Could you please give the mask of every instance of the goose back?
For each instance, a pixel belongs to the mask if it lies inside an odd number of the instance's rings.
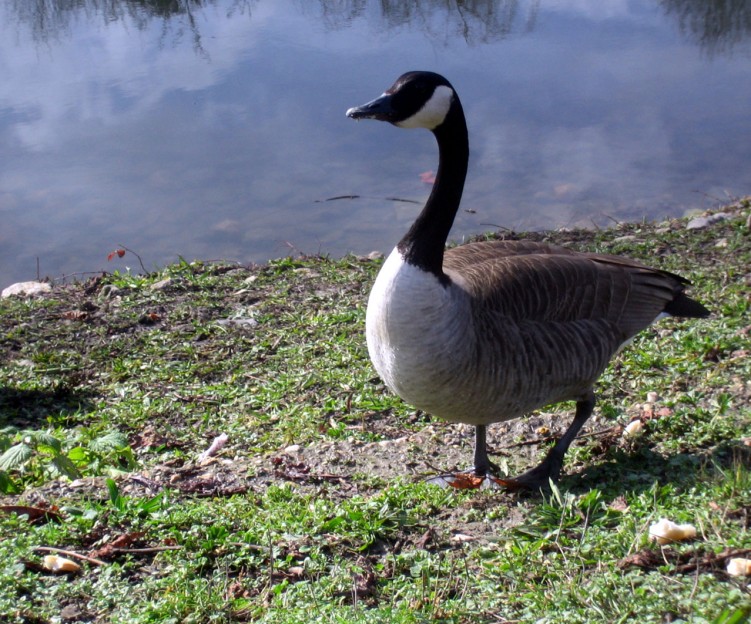
[[[454,283],[469,291],[479,314],[485,309],[508,319],[563,322],[602,319],[612,323],[623,343],[653,322],[661,314],[667,312],[675,300],[689,299],[682,293],[688,281],[669,272],[651,268],[631,259],[601,254],[578,252],[561,247],[528,241],[486,241],[449,249],[444,256],[444,270]]]

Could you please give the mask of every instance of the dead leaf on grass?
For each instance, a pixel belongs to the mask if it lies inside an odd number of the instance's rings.
[[[450,486],[457,489],[478,489],[483,483],[485,479],[484,478],[471,473],[458,473],[450,476],[447,480]]]
[[[415,544],[415,548],[425,550],[428,544],[434,540],[435,534],[433,529],[429,528],[420,538]]]
[[[62,318],[66,320],[83,320],[87,319],[89,315],[88,312],[81,310],[70,310],[62,313]]]
[[[628,556],[620,560],[617,565],[621,568],[636,567],[647,569],[651,569],[663,564],[664,564],[664,560],[657,552],[650,549],[643,549],[643,550]]]
[[[616,511],[624,513],[629,510],[629,506],[626,501],[625,496],[622,495],[617,497],[610,503],[609,508]]]
[[[19,516],[27,516],[27,521],[31,524],[37,524],[52,521],[61,522],[62,518],[55,507],[43,508],[21,505],[1,505],[0,511],[9,514],[15,514]]]
[[[126,549],[138,540],[142,538],[145,534],[144,532],[131,532],[129,533],[121,534],[101,548],[93,550],[89,554],[91,557],[99,559],[105,559],[110,558],[122,549]]]

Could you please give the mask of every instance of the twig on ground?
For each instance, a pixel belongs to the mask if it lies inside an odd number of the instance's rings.
[[[86,561],[96,565],[107,565],[107,563],[98,559],[92,558],[73,551],[52,547],[38,546],[33,549],[34,551],[56,553]]]

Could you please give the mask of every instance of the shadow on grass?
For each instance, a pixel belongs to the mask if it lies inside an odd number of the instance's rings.
[[[94,407],[93,395],[88,392],[61,385],[50,390],[23,389],[7,386],[0,386],[0,427],[11,426],[22,429],[35,428],[48,425],[51,421],[55,424],[64,424],[69,420],[78,420],[81,414],[89,413]]]
[[[751,448],[744,446],[737,440],[729,440],[719,444],[708,453],[698,450],[667,455],[660,454],[647,447],[638,448],[630,451],[622,448],[610,448],[601,462],[584,468],[581,472],[568,475],[562,481],[563,486],[575,493],[581,494],[593,489],[598,489],[607,495],[614,497],[622,494],[646,491],[652,488],[654,484],[675,486],[679,488],[690,487],[698,481],[706,479],[708,473],[718,469],[726,470],[738,465],[751,467]]]
[[[666,456],[655,452],[649,448],[644,447],[631,451],[611,447],[603,460],[586,468],[579,474],[573,474],[566,477],[564,485],[570,487],[573,492],[584,493],[592,489],[598,489],[613,497],[621,494],[647,491],[657,483],[663,485],[671,484],[679,487],[695,482],[704,469],[706,456],[695,453],[679,453]]]

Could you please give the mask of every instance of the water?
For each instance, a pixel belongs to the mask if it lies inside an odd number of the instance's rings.
[[[459,91],[468,117],[472,154],[464,203],[451,238],[499,226],[518,229],[600,224],[677,215],[751,192],[751,9],[745,1],[653,0],[546,0],[384,3],[379,0],[176,0],[172,4],[114,0],[5,0],[0,15],[0,285],[47,275],[51,277],[140,266],[132,254],[107,261],[108,252],[123,244],[139,254],[149,270],[182,257],[259,262],[299,251],[335,255],[391,249],[430,191],[420,174],[436,168],[436,149],[429,133],[345,119],[344,110],[377,96],[407,69],[431,69],[445,74]]]

